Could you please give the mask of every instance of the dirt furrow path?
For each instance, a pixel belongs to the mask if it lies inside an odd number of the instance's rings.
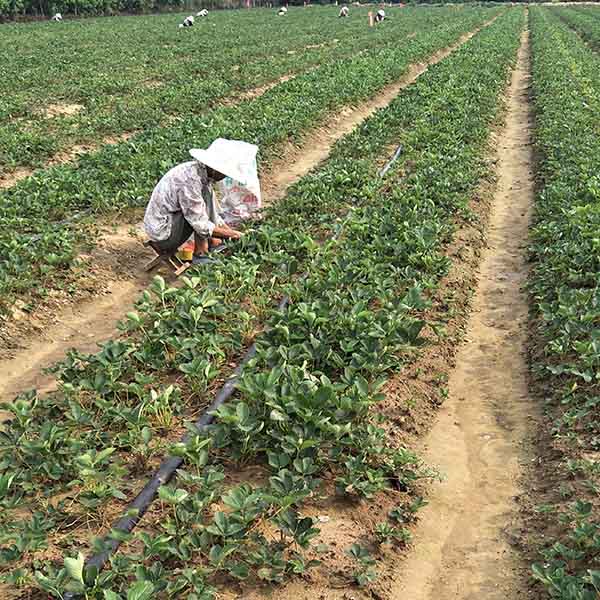
[[[426,438],[423,459],[440,469],[445,480],[434,488],[414,540],[414,550],[399,574],[392,598],[416,600],[447,600],[484,598],[488,600],[523,600],[528,598],[527,565],[512,542],[519,529],[517,497],[523,492],[524,467],[532,454],[531,441],[537,413],[535,402],[529,395],[526,350],[528,327],[527,297],[523,289],[527,275],[526,246],[534,189],[532,176],[531,119],[528,97],[529,77],[529,37],[525,30],[508,93],[506,124],[498,139],[497,187],[490,216],[488,246],[483,255],[479,280],[468,325],[466,340],[458,352],[456,366],[449,380],[449,396],[433,428]]]
[[[14,186],[21,180],[31,176],[36,172],[50,167],[74,162],[84,155],[96,152],[105,147],[131,139],[140,130],[133,130],[109,135],[98,141],[90,140],[84,143],[74,145],[60,149],[51,157],[46,160],[44,165],[37,169],[26,167],[19,167],[9,172],[0,175],[0,191]],[[274,87],[296,77],[299,73],[289,73],[263,85],[240,92],[236,95],[228,96],[215,100],[212,109],[221,106],[234,106],[261,96]],[[167,115],[161,125],[166,126],[178,118],[174,115]]]
[[[54,387],[53,377],[44,374],[43,370],[63,358],[67,350],[74,347],[83,352],[93,351],[100,343],[115,335],[117,321],[131,310],[135,301],[154,275],[143,272],[143,264],[153,254],[142,246],[139,236],[131,236],[132,225],[125,225],[106,235],[91,255],[91,266],[104,265],[107,273],[102,276],[103,289],[95,285],[98,295],[86,301],[69,304],[37,324],[36,333],[19,334],[27,328],[18,324],[11,338],[14,349],[9,358],[0,360],[0,401],[10,401],[21,392],[34,387],[45,392]],[[352,130],[379,109],[388,105],[402,90],[410,85],[431,66],[441,61],[494,21],[496,17],[476,29],[463,35],[453,44],[433,54],[425,61],[411,65],[404,76],[358,107],[348,107],[331,117],[318,128],[306,136],[300,146],[290,146],[282,152],[280,157],[261,178],[264,202],[268,204],[281,200],[290,186],[327,158],[336,141]],[[43,317],[44,310],[33,317]]]

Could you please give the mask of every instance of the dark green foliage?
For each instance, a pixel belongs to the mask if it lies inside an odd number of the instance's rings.
[[[571,502],[566,510],[556,509],[560,514],[552,516],[554,526],[557,518],[563,529],[543,552],[543,562],[534,566],[533,575],[545,585],[551,597],[563,600],[594,600],[599,592],[598,553],[600,546],[598,513],[589,500],[598,496],[598,461],[582,457],[597,451],[600,427],[597,416],[600,391],[600,286],[600,246],[598,234],[600,223],[600,130],[598,116],[600,112],[600,60],[551,10],[531,10],[533,64],[533,94],[536,118],[536,142],[540,158],[540,190],[537,198],[531,250],[534,263],[530,287],[539,324],[540,347],[535,368],[548,399],[549,410],[555,421],[553,433],[566,451],[566,467],[573,477],[563,482],[560,493]]]

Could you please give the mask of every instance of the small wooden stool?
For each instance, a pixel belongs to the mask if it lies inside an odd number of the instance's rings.
[[[188,269],[193,263],[189,262],[183,261],[177,257],[177,249],[173,252],[163,252],[150,240],[144,242],[144,247],[150,247],[158,255],[144,265],[144,271],[148,272],[165,263],[173,272],[177,277]]]

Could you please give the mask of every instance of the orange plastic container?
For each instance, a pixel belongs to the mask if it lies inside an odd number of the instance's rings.
[[[192,260],[195,247],[194,241],[188,241],[178,250],[177,257],[181,260],[188,261]]]

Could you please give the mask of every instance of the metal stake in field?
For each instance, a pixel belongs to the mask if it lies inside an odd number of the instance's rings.
[[[368,12],[369,22],[369,26],[372,27],[374,26],[373,13],[374,12],[370,11]]]

